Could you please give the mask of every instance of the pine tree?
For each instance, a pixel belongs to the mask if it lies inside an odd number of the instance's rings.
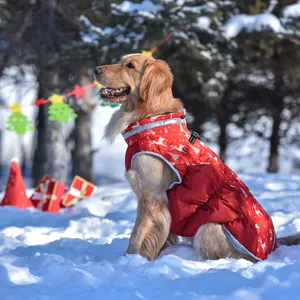
[[[234,85],[234,89],[238,91],[242,94],[241,101],[238,106],[241,108],[247,104],[248,108],[244,113],[244,122],[249,123],[249,118],[253,115],[253,111],[257,110],[256,112],[263,110],[265,114],[269,115],[272,120],[272,131],[269,137],[270,149],[268,168],[268,172],[277,172],[279,168],[279,150],[280,140],[283,136],[284,132],[281,128],[284,121],[283,116],[283,112],[286,108],[286,98],[293,98],[297,90],[294,83],[299,74],[300,59],[299,52],[299,27],[297,18],[287,16],[284,11],[283,1],[279,1],[275,6],[273,2],[263,1],[256,1],[256,8],[258,8],[260,3],[264,2],[264,10],[259,10],[254,13],[257,15],[249,16],[247,25],[239,23],[237,19],[233,20],[235,26],[240,29],[237,36],[231,40],[235,45],[231,52],[232,58],[235,62],[234,72],[231,77]],[[260,117],[257,113],[256,120]]]

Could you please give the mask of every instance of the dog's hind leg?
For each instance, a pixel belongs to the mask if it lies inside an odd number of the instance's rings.
[[[169,233],[169,235],[164,245],[162,246],[161,251],[170,246],[176,245],[178,242],[178,236],[171,233]]]
[[[196,233],[193,240],[193,245],[195,249],[202,259],[208,259],[213,260],[230,257],[231,258],[241,259],[242,258],[253,262],[257,262],[254,258],[249,255],[242,253],[238,252],[231,244],[227,237],[221,224],[212,223],[208,223],[201,226]]]
[[[161,159],[151,155],[143,154],[136,157],[133,162],[131,170],[127,174],[127,178],[131,185],[137,197],[138,202],[137,215],[134,228],[130,238],[129,245],[126,253],[131,254],[139,254],[151,260],[156,258],[169,237],[169,242],[174,243],[176,238],[169,236],[170,231],[171,217],[168,208],[166,191],[172,182],[174,181],[173,172],[166,163],[164,163]]]
[[[284,245],[288,246],[299,245],[300,243],[300,232],[296,233],[296,234],[284,237],[281,237],[277,239],[279,245]]]

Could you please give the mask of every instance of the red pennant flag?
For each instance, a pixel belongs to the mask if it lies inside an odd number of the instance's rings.
[[[75,95],[76,99],[77,99],[83,96],[84,94],[84,90],[81,86],[77,85],[75,85],[74,89],[68,94],[73,95]]]
[[[35,106],[39,106],[45,104],[49,102],[50,101],[44,98],[40,98],[38,99],[34,102],[34,103]]]

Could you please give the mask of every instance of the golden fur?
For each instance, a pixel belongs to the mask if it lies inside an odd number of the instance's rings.
[[[106,128],[105,137],[112,143],[118,134],[123,132],[131,123],[147,117],[169,112],[175,112],[183,107],[181,102],[173,97],[172,90],[173,76],[167,64],[163,61],[139,54],[132,54],[123,57],[118,64],[101,66],[101,74],[96,74],[96,79],[102,84],[111,88],[117,88],[130,87],[130,94],[111,98],[107,102],[117,102],[122,104],[120,109],[115,112]],[[130,238],[129,245],[126,253],[132,254],[137,253],[151,260],[155,259],[163,248],[177,242],[177,237],[169,233],[171,218],[168,208],[166,191],[176,177],[174,173],[168,165],[160,159],[150,155],[145,154],[135,157],[131,170],[127,172],[126,176],[138,200],[137,215],[134,228]],[[227,239],[221,225],[209,223],[199,228],[196,234],[191,240],[193,246],[203,259],[216,259],[228,257],[243,258],[254,261],[252,257],[240,253],[235,250]],[[280,241],[287,243],[291,242],[292,238]]]

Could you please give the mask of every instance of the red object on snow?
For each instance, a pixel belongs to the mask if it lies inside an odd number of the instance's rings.
[[[12,161],[10,168],[10,170],[8,180],[4,197],[1,203],[1,206],[15,206],[21,208],[26,208],[34,206],[28,197],[27,198],[25,186],[19,165],[17,161]]]
[[[272,220],[268,214],[256,200],[247,187],[230,168],[223,163],[220,158],[195,135],[190,133],[186,125],[184,111],[151,117],[135,122],[128,127],[123,134],[128,146],[126,154],[126,170],[130,169],[133,158],[144,153],[158,157],[165,161],[177,176],[177,180],[168,189],[168,201],[170,213],[172,218],[170,231],[174,234],[186,237],[193,237],[201,225],[209,223],[217,223],[222,224],[227,237],[236,250],[249,255],[259,260],[267,258],[268,254],[277,247],[276,237]]]
[[[36,208],[41,210],[54,213],[59,211],[61,207],[61,201],[65,191],[66,187],[62,182],[57,181],[49,175],[45,175],[39,182],[37,186],[35,191],[31,197],[31,201]]]
[[[79,176],[75,176],[71,185],[69,189],[62,202],[63,206],[67,207],[71,206],[75,204],[79,201],[88,196],[92,196],[96,190],[96,186],[84,179]]]

